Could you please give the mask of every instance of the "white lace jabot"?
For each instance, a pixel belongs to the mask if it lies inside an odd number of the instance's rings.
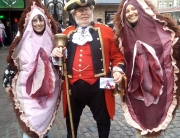
[[[90,33],[89,32],[89,27],[85,28],[85,29],[81,27],[78,27],[77,31],[78,32],[74,33],[72,41],[74,43],[81,46],[85,44],[87,42],[89,42],[93,40],[93,39]]]

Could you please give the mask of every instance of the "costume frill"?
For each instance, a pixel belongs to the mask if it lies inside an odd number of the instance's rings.
[[[176,66],[176,62],[172,56],[173,52],[173,45],[177,42],[178,38],[175,38],[175,33],[167,27],[167,22],[159,20],[148,5],[146,4],[144,0],[126,0],[123,7],[123,11],[121,15],[123,28],[123,32],[122,45],[124,49],[124,54],[126,65],[126,69],[125,73],[128,79],[128,87],[126,93],[126,101],[122,104],[125,116],[127,123],[140,131],[141,135],[154,134],[166,129],[172,120],[173,119],[173,115],[177,105],[177,98],[176,93],[177,87],[175,82],[177,79],[176,73],[180,72]],[[137,9],[139,16],[138,22],[134,28],[130,27],[127,22],[125,18],[125,10],[128,4],[133,5]]]
[[[13,59],[18,69],[18,72],[14,78],[12,82],[12,86],[13,98],[15,109],[18,109],[20,120],[24,124],[23,129],[29,136],[31,131],[38,135],[38,137],[42,138],[44,134],[46,134],[50,129],[54,120],[60,100],[60,83],[58,75],[52,63],[51,64],[51,59],[50,54],[55,45],[54,40],[53,34],[51,30],[50,21],[44,13],[43,9],[37,7],[35,4],[31,6],[31,11],[26,15],[24,27],[26,27],[21,40],[15,49],[12,55],[12,59]],[[33,31],[32,24],[32,19],[38,14],[43,16],[45,20],[45,29],[43,35],[38,35]]]

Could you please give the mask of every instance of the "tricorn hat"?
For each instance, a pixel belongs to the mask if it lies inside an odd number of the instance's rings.
[[[70,0],[69,2],[65,4],[64,9],[66,11],[70,11],[74,9],[80,8],[81,7],[85,7],[93,5],[93,7],[96,3],[96,0]]]

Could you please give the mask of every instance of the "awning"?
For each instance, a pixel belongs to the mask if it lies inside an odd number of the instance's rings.
[[[95,5],[119,5],[120,4],[122,0],[96,0],[97,4]]]
[[[173,7],[161,9],[158,9],[158,12],[161,13],[167,13],[176,12],[180,12],[180,6],[176,7]]]

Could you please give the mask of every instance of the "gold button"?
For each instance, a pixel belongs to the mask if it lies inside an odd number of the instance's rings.
[[[77,65],[80,66],[81,66],[81,64]]]
[[[82,57],[82,54],[80,54],[80,57]]]
[[[82,60],[83,59],[79,59],[80,63]]]
[[[96,39],[99,40],[99,38]]]
[[[104,69],[101,69],[101,71],[104,71]]]
[[[81,76],[81,74],[78,75]]]
[[[82,50],[81,48],[80,52],[84,51]]]
[[[102,50],[102,48],[98,48],[101,50]]]
[[[103,61],[103,59],[100,60]]]

